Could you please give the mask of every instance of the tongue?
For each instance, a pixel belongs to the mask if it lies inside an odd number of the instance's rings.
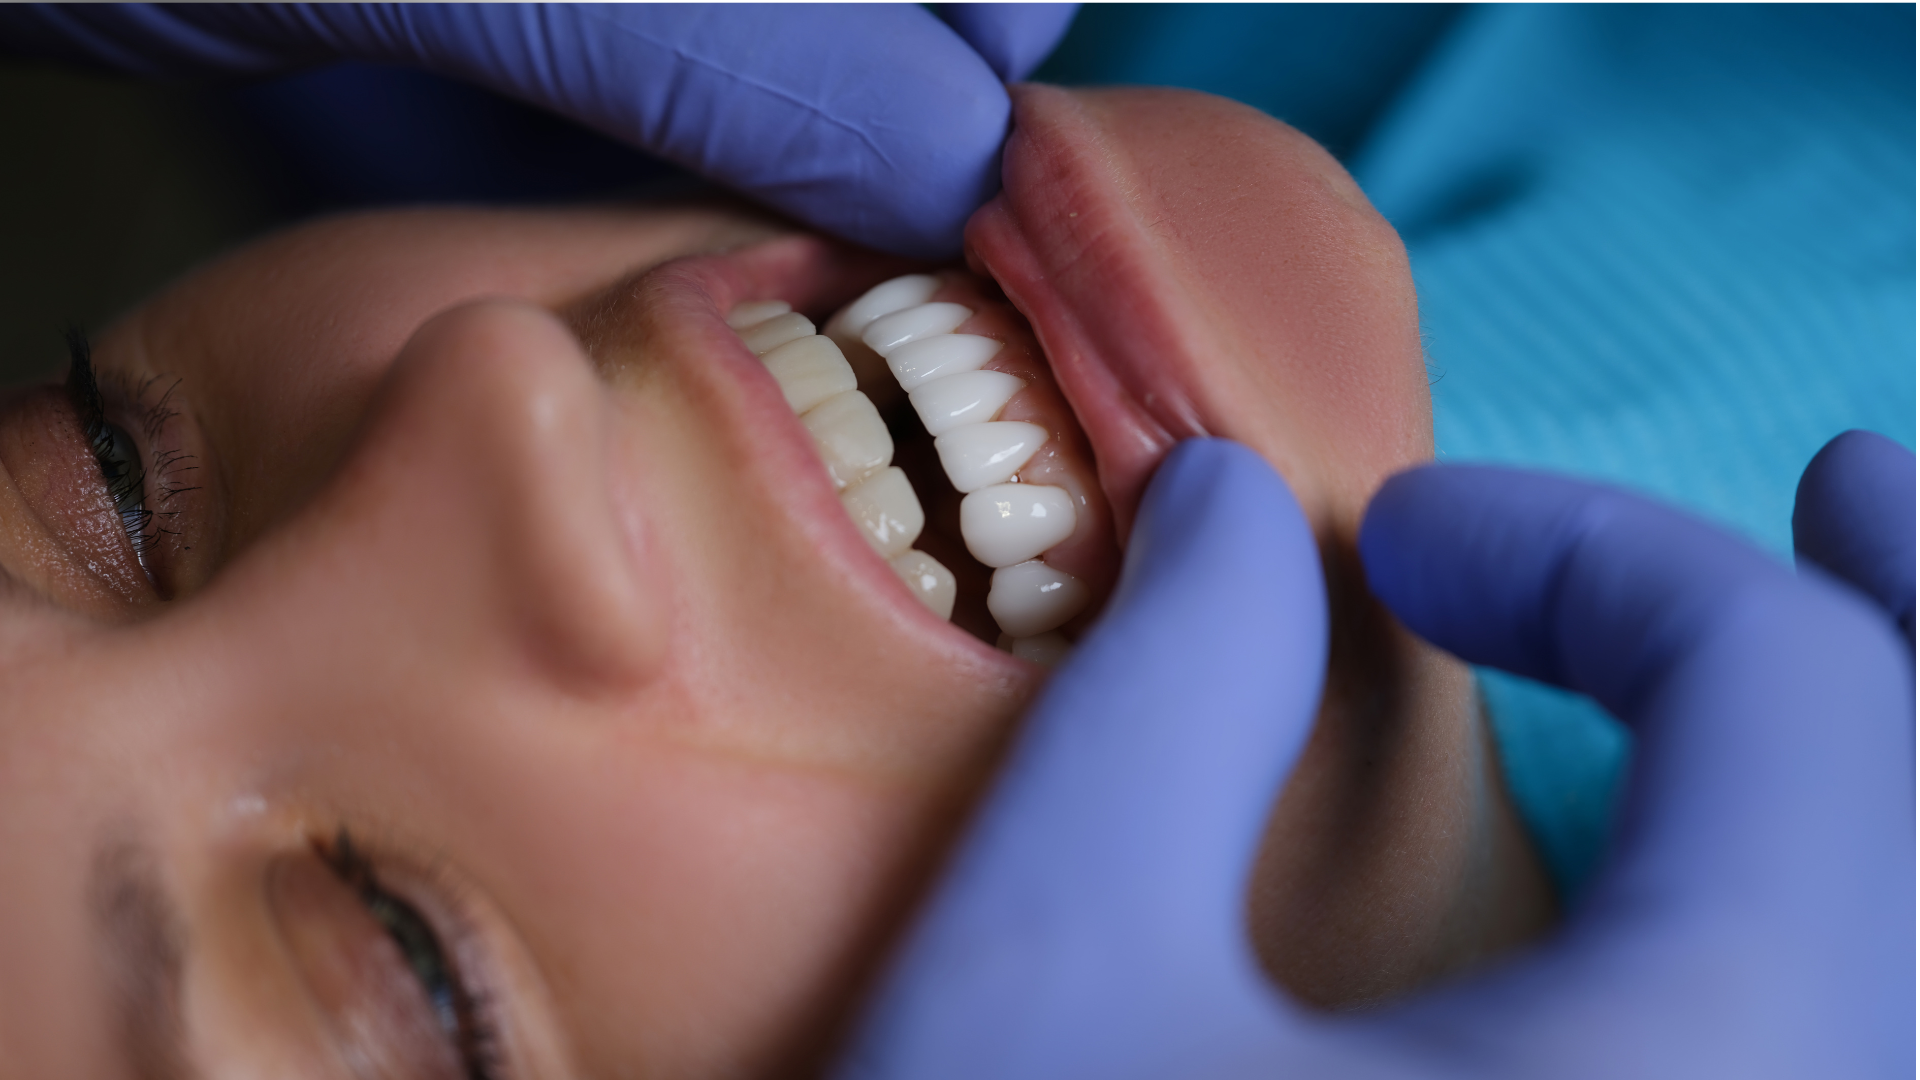
[[[1015,88],[1015,128],[1004,154],[1004,192],[974,215],[967,229],[968,261],[994,278],[1031,324],[1093,448],[1121,537],[1126,537],[1145,482],[1175,441],[1208,433],[1247,442],[1281,468],[1317,526],[1330,520],[1340,532],[1353,525],[1379,476],[1431,455],[1426,390],[1411,283],[1398,239],[1336,162],[1309,139],[1250,107],[1192,92],[1144,89],[1077,91],[1030,85]]]

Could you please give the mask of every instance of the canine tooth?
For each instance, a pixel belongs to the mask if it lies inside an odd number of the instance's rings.
[[[805,413],[835,395],[855,389],[856,382],[853,370],[834,343],[825,336],[814,335],[796,339],[767,352],[761,359],[775,378],[795,413]]]
[[[882,357],[889,357],[894,350],[912,342],[937,335],[949,334],[973,315],[972,310],[960,304],[943,302],[921,304],[877,318],[862,333],[862,340]]]
[[[888,467],[845,491],[841,496],[843,505],[873,547],[885,558],[892,559],[905,553],[924,527],[924,513],[917,497],[903,471],[897,467]]]
[[[960,506],[961,531],[969,551],[985,566],[1000,568],[1031,559],[1071,536],[1076,523],[1076,511],[1066,490],[1053,486],[1015,483],[990,486],[965,495]]]
[[[876,408],[865,395],[854,389],[831,397],[800,417],[813,436],[821,457],[837,489],[844,489],[890,464],[893,449],[892,439]]]
[[[911,307],[926,303],[938,289],[939,281],[935,276],[915,274],[898,277],[875,286],[834,316],[828,323],[828,335],[837,337],[843,334],[855,339],[877,318]]]
[[[935,559],[921,551],[911,550],[890,560],[890,565],[915,596],[941,619],[950,619],[957,593],[957,585],[953,574]]]
[[[1048,430],[1040,425],[1022,421],[1001,421],[963,426],[936,437],[935,447],[944,470],[957,491],[968,493],[1010,480],[1049,437]]]
[[[1054,631],[1033,636],[1018,638],[1005,634],[1000,635],[998,646],[1016,656],[1049,668],[1056,667],[1071,652],[1071,644],[1061,635]]]
[[[780,346],[797,339],[813,335],[815,331],[812,322],[802,315],[790,311],[764,320],[740,332],[740,336],[750,350],[760,356]]]
[[[791,304],[780,300],[760,300],[744,302],[736,305],[726,316],[726,321],[729,327],[737,331],[744,330],[773,317],[791,311]]]
[[[994,573],[986,605],[1002,630],[1015,638],[1028,638],[1056,629],[1079,613],[1090,600],[1090,591],[1079,579],[1036,559],[997,569]]]
[[[1027,385],[1024,380],[1001,371],[977,370],[947,375],[922,383],[908,396],[927,431],[936,437],[962,425],[991,421],[1011,397]]]
[[[979,369],[1003,348],[1003,343],[990,338],[972,335],[941,334],[909,342],[886,355],[886,363],[903,389],[911,392],[937,379]]]

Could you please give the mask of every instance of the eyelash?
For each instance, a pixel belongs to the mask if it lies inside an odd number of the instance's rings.
[[[469,1080],[491,1080],[498,1075],[499,1031],[489,998],[471,988],[429,920],[407,901],[383,888],[365,854],[355,845],[346,827],[341,827],[332,842],[314,841],[315,851],[342,882],[353,890],[399,949],[424,990],[447,1037],[453,1042]]]
[[[179,510],[156,510],[149,503],[168,504],[175,497],[201,488],[173,482],[174,474],[197,471],[193,456],[174,449],[155,454],[155,467],[161,476],[155,493],[148,490],[148,474],[137,445],[125,430],[105,420],[105,402],[92,364],[90,344],[82,333],[71,328],[67,333],[70,364],[65,386],[101,473],[102,482],[119,515],[140,566],[152,582],[159,584],[147,558],[158,534],[179,535],[161,526],[157,519],[178,516]],[[171,403],[179,384],[177,380],[144,411],[141,427],[149,443],[155,442],[169,420],[178,415]],[[144,401],[159,377],[143,382],[134,397]]]

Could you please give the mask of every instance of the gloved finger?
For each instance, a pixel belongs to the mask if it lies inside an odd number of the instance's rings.
[[[1634,727],[1639,737],[1612,883],[1699,896],[1758,889],[1811,891],[1860,879],[1850,861],[1899,859],[1880,848],[1875,822],[1911,816],[1908,678],[1895,638],[1861,601],[1823,582],[1797,579],[1788,569],[1725,532],[1648,501],[1599,486],[1508,469],[1435,465],[1389,479],[1368,510],[1359,544],[1371,587],[1412,630],[1462,657],[1587,693]]]
[[[1015,82],[1025,79],[1060,43],[1080,6],[1076,3],[947,3],[936,6],[940,17],[971,45],[1004,81]]]
[[[1812,564],[1860,589],[1887,611],[1913,647],[1915,630],[1915,455],[1897,443],[1870,431],[1852,430],[1833,438],[1812,460],[1798,485],[1792,521],[1796,559],[1803,565]]]
[[[1301,746],[1316,713],[1325,659],[1327,611],[1314,537],[1283,480],[1257,454],[1230,442],[1194,439],[1174,449],[1147,489],[1122,580],[1106,614],[1048,685],[933,902],[897,962],[854,1055],[856,1075],[977,1077],[1179,1075],[1233,1041],[1222,1032],[1270,1027],[1279,1011],[1244,942],[1244,886],[1268,809]],[[1098,1031],[1099,1039],[1062,1040],[1058,1033]]]
[[[287,4],[61,9],[0,15],[0,26],[39,40],[55,55],[81,54],[136,70],[264,72],[289,64],[348,58],[409,65],[468,80],[564,115],[737,189],[807,223],[862,243],[913,257],[947,257],[959,252],[964,221],[999,187],[999,153],[1009,125],[1010,103],[1001,81],[978,53],[930,12],[916,5],[488,5]]]
[[[1556,941],[1499,974],[1411,1005],[1389,1021],[1396,1037],[1425,1050],[1465,1050],[1481,1076],[1566,1072],[1565,1046],[1585,1042],[1575,1075],[1810,1074],[1878,1075],[1889,1053],[1911,1055],[1913,892],[1911,683],[1898,641],[1866,601],[1820,578],[1804,579],[1723,531],[1645,500],[1600,486],[1507,469],[1435,465],[1391,478],[1368,509],[1359,544],[1371,587],[1410,628],[1462,657],[1589,693],[1633,726],[1638,738],[1614,852]],[[1861,1036],[1843,1047],[1823,1035],[1836,1029]]]

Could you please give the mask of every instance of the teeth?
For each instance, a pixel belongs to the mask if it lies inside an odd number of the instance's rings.
[[[956,303],[935,302],[922,304],[875,319],[862,333],[862,340],[883,358],[888,357],[897,348],[928,337],[949,334],[973,315],[971,309]]]
[[[930,275],[906,275],[877,285],[833,317],[828,324],[829,336],[847,335],[855,340],[876,318],[926,303],[938,289],[939,279]]]
[[[991,421],[1011,397],[1026,386],[1025,381],[1007,373],[987,369],[947,375],[922,384],[910,393],[910,401],[929,433],[937,437],[960,426]]]
[[[957,585],[953,574],[935,559],[918,550],[911,550],[889,561],[891,566],[918,599],[941,619],[950,619],[957,594]]]
[[[1076,512],[1067,491],[1055,486],[1012,483],[986,487],[964,496],[960,510],[962,535],[971,554],[982,563],[996,569],[1032,559],[1071,536],[1076,523]]]
[[[740,336],[749,349],[758,355],[763,355],[785,344],[814,334],[815,329],[811,321],[799,314],[790,311],[769,318],[740,331]]]
[[[791,311],[791,305],[784,301],[776,300],[747,301],[737,305],[730,311],[726,318],[728,326],[737,331],[744,330],[773,317]]]
[[[821,457],[836,488],[843,489],[888,466],[893,452],[892,439],[876,408],[866,396],[857,390],[850,390],[831,397],[800,417],[802,422],[812,434]]]
[[[778,383],[795,413],[805,413],[833,396],[856,389],[856,381],[852,368],[832,341],[828,337],[815,335],[795,339],[768,352],[761,358]]]
[[[1016,656],[1049,668],[1057,666],[1071,652],[1071,645],[1064,636],[1056,632],[1049,632],[1030,637],[1014,637],[1002,633],[998,646]]]
[[[905,553],[924,527],[924,514],[917,497],[903,471],[897,467],[889,467],[845,491],[841,496],[843,505],[868,540],[883,557],[892,559]]]
[[[956,374],[974,371],[982,367],[1003,348],[1002,343],[989,338],[971,335],[943,334],[910,342],[886,355],[886,362],[903,389],[912,392],[935,380]]]
[[[941,619],[950,619],[957,594],[955,576],[935,559],[909,547],[924,528],[924,511],[903,470],[889,466],[893,449],[892,439],[872,402],[858,390],[852,367],[830,336],[814,335],[812,322],[794,313],[785,301],[769,300],[740,303],[728,314],[728,323],[761,358],[811,435],[834,483],[841,490],[842,506],[868,541],[920,601]],[[938,285],[934,279],[918,276],[889,282],[870,291],[855,306],[893,305],[886,310],[921,303]],[[862,314],[851,308],[835,317],[834,324]],[[862,317],[862,325],[884,310]]]
[[[823,333],[834,340],[854,369],[861,388],[878,402],[890,399],[898,392],[881,357],[861,340],[860,335],[875,318],[927,302],[939,288],[939,279],[929,275],[910,275],[880,284],[831,318]]]
[[[1048,438],[1049,432],[1040,425],[1022,421],[1002,421],[961,426],[936,438],[935,447],[944,470],[956,490],[966,494],[1011,479]]]
[[[1078,614],[1090,600],[1090,592],[1079,579],[1036,560],[1003,567],[994,572],[986,605],[1001,629],[1015,638],[1027,638],[1054,630]]]

